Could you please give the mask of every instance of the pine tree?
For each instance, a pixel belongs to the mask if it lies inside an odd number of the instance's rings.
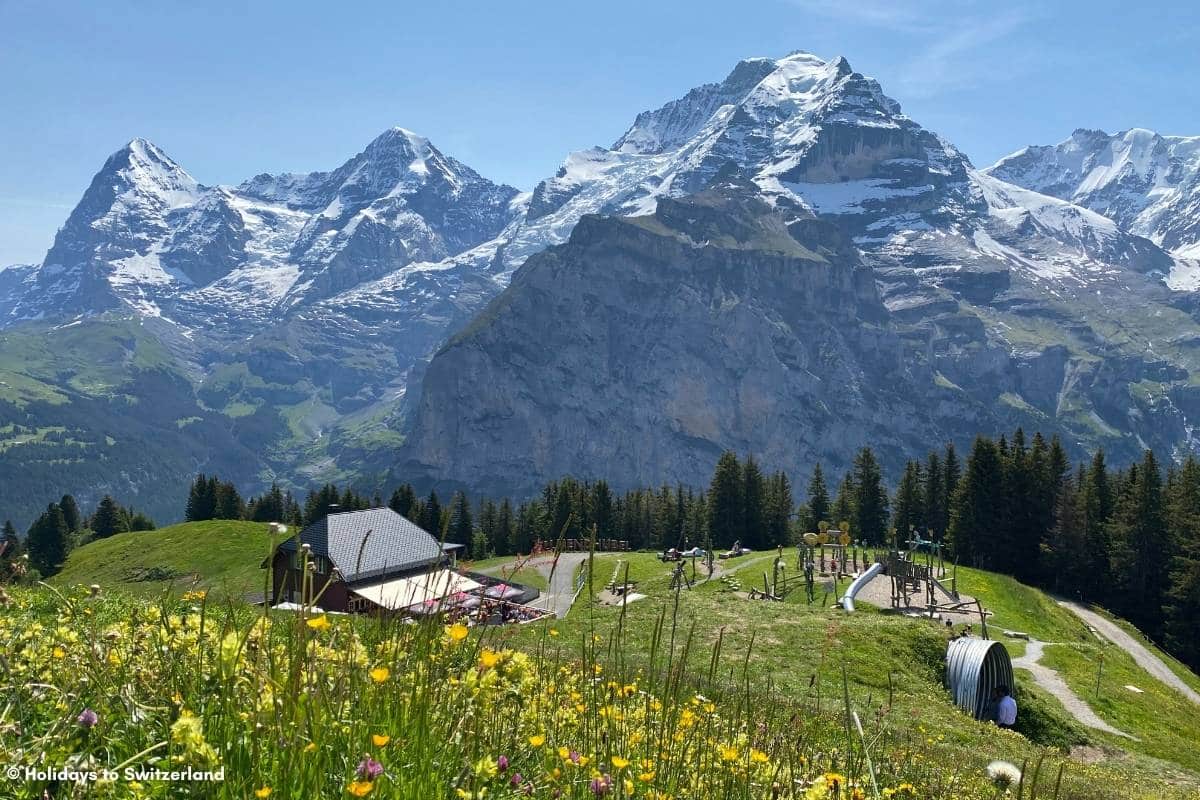
[[[520,505],[517,510],[514,532],[515,552],[519,554],[530,554],[535,542],[542,538],[539,522],[542,516],[540,505],[536,502],[528,502]]]
[[[752,455],[748,455],[743,465],[741,499],[743,519],[743,546],[756,550],[764,549],[773,545],[768,541],[764,511],[766,499],[766,483],[762,472]]]
[[[1044,531],[1038,528],[1040,514],[1034,494],[1038,484],[1038,477],[1033,462],[1034,454],[1026,448],[1023,429],[1017,428],[1009,447],[1001,449],[1003,464],[1002,480],[1004,500],[999,509],[999,526],[990,537],[992,557],[989,568],[1030,581],[1038,575],[1037,564],[1039,549]]]
[[[417,525],[436,538],[440,538],[441,526],[441,506],[435,490],[431,490],[426,501],[422,504]]]
[[[489,548],[494,555],[503,555],[503,542],[497,540],[498,507],[492,499],[488,498],[481,503],[477,517],[478,521],[478,527],[483,533],[489,543]]]
[[[828,521],[836,528],[843,522],[853,525],[857,513],[856,508],[857,489],[852,472],[848,472],[844,476],[839,486],[831,511],[831,517]],[[857,531],[852,531],[856,538],[860,538]]]
[[[91,525],[94,537],[98,539],[109,537],[117,533],[127,532],[129,528],[127,519],[122,508],[109,495],[105,495],[101,500],[93,516]]]
[[[1085,566],[1084,577],[1080,590],[1087,600],[1104,601],[1112,585],[1110,557],[1111,546],[1108,527],[1112,514],[1114,501],[1103,450],[1097,450],[1087,471],[1082,487],[1083,539],[1080,557]]]
[[[193,482],[190,488],[185,515],[186,521],[201,521],[213,519],[215,514],[217,500],[216,496],[217,482],[215,478],[210,478],[201,472]]]
[[[1200,638],[1196,634],[1197,621],[1200,617],[1200,464],[1190,455],[1172,483],[1167,500],[1167,522],[1173,541],[1174,555],[1171,560],[1168,576],[1169,582],[1164,605],[1164,640],[1171,652],[1195,671],[1200,669]]]
[[[612,494],[608,484],[603,480],[599,480],[591,487],[590,502],[591,518],[596,527],[598,538],[606,539],[615,537],[615,525]]]
[[[794,504],[790,481],[784,472],[778,471],[768,480],[765,518],[767,535],[766,548],[791,545],[790,521]]]
[[[743,485],[742,470],[736,455],[730,451],[726,451],[721,456],[717,463],[708,493],[708,506],[709,530],[713,541],[717,546],[727,548],[732,546],[734,542],[745,540],[745,519],[742,502],[742,489]]]
[[[908,540],[914,532],[923,536],[926,528],[924,516],[923,480],[920,463],[910,460],[907,464],[896,492],[894,506],[894,527],[901,542]]]
[[[302,524],[306,527],[315,523],[322,519],[334,510],[343,511],[352,510],[340,507],[340,495],[336,487],[332,484],[326,484],[319,489],[308,494],[304,506]]]
[[[483,543],[483,552],[475,552],[475,530],[470,509],[470,505],[465,493],[460,491],[453,496],[451,503],[447,536],[449,540],[456,543],[468,545],[472,548],[471,557],[475,559],[486,558],[486,552],[491,548],[485,537]]]
[[[234,520],[243,518],[245,514],[244,504],[239,492],[232,483],[223,482],[217,484],[214,514],[214,519]]]
[[[817,531],[819,522],[830,521],[830,498],[825,482],[821,466],[818,462],[815,466],[807,488],[807,499],[806,510],[801,522],[802,533]]]
[[[1119,605],[1128,619],[1153,638],[1160,634],[1162,626],[1163,581],[1159,580],[1162,565],[1170,555],[1170,537],[1167,530],[1162,499],[1162,476],[1152,451],[1147,450],[1140,465],[1131,470],[1126,484],[1120,492],[1109,528],[1109,535],[1112,543],[1111,558]]]
[[[417,499],[413,488],[411,484],[405,483],[396,489],[391,496],[388,505],[395,512],[412,520],[415,515],[412,512],[417,503]]]
[[[42,515],[33,523],[26,536],[26,549],[32,566],[44,577],[51,576],[59,571],[70,549],[70,538],[65,519],[59,506],[53,502]]]
[[[887,540],[889,516],[888,511],[888,497],[882,481],[882,475],[878,462],[870,448],[864,447],[857,455],[854,464],[854,484],[855,488],[854,507],[855,512],[852,524],[852,533],[855,537],[874,544],[884,544]]]
[[[517,545],[515,534],[513,510],[510,499],[506,498],[501,502],[497,516],[496,533],[493,542],[495,549],[505,555],[518,555]]]
[[[949,442],[946,447],[943,463],[943,469],[945,474],[944,487],[944,495],[947,508],[947,531],[949,528],[950,512],[961,475],[961,469],[954,444]]]
[[[930,452],[926,462],[922,495],[925,523],[932,532],[934,540],[938,542],[944,541],[949,521],[949,509],[945,477],[941,460],[937,452]]]
[[[977,437],[967,462],[966,472],[956,484],[948,540],[956,557],[965,565],[972,565],[990,569],[996,561],[996,531],[1001,529],[1004,523],[1004,507],[1006,500],[1003,485],[1003,461],[1000,450],[995,442],[982,436]]]
[[[1041,546],[1040,560],[1044,573],[1043,584],[1048,586],[1056,592],[1070,596],[1080,596],[1086,577],[1086,564],[1082,556],[1085,548],[1086,526],[1086,512],[1085,493],[1076,480],[1068,476],[1056,493],[1054,520]]]
[[[82,521],[79,509],[74,497],[69,494],[64,494],[59,503],[59,506],[62,512],[69,532],[76,533],[80,531],[82,526]]]
[[[273,482],[269,491],[261,497],[251,503],[246,515],[255,522],[286,522],[285,498],[277,483]]]

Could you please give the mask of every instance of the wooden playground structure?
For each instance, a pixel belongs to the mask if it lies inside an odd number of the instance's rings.
[[[879,598],[878,588],[871,597],[878,605],[882,599],[896,612],[933,619],[946,619],[950,625],[951,615],[962,615],[972,619],[977,615],[987,639],[987,613],[977,599],[959,595],[957,584],[957,564],[946,564],[941,543],[922,538],[915,530],[906,544],[907,548],[874,548],[852,539],[845,523],[835,537],[826,530],[805,534],[797,549],[796,568],[789,573],[781,546],[770,570],[763,570],[761,587],[753,585],[746,594],[750,600],[783,601],[793,590],[802,589],[809,606],[822,594],[821,604],[828,604],[830,595],[839,603],[839,581],[863,574],[872,564],[880,563],[884,569],[873,581],[885,581],[888,588],[885,598]]]

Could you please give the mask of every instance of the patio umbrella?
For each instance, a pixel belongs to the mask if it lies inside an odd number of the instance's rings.
[[[488,588],[485,593],[487,597],[499,599],[507,599],[522,594],[523,590],[514,587],[504,583],[499,583]]]

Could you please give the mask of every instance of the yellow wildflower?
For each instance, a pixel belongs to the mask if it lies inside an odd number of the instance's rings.
[[[373,783],[369,781],[352,781],[347,787],[347,792],[354,797],[363,797],[369,794],[373,788]]]
[[[388,668],[384,667],[375,667],[369,671],[369,676],[372,681],[377,684],[384,682],[389,678],[390,672]]]
[[[372,734],[372,743],[377,747],[384,747],[390,742],[390,736],[382,734]]]
[[[531,746],[536,748],[540,747],[544,744],[545,740],[545,736],[540,734],[530,736],[528,740]]]
[[[466,638],[469,632],[467,627],[460,623],[455,623],[446,630],[452,642],[459,642]]]
[[[264,786],[260,788],[255,790],[254,794],[256,798],[266,798],[270,796],[273,790],[268,786]]]
[[[617,756],[613,756],[611,759],[611,763],[615,769],[619,770],[623,769],[629,765],[630,761],[624,758]]]
[[[484,649],[480,656],[479,663],[482,668],[489,669],[495,666],[500,660],[500,654],[488,649]]]
[[[321,631],[327,630],[331,625],[326,615],[323,614],[317,617],[307,620],[308,627],[314,630]]]

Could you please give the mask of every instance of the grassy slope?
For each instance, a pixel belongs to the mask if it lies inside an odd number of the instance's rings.
[[[175,525],[155,531],[120,534],[90,543],[73,551],[62,571],[50,581],[55,585],[98,584],[105,589],[120,589],[139,594],[156,593],[168,588],[184,590],[200,586],[236,598],[262,591],[264,572],[259,566],[271,550],[267,524],[233,521],[215,520]],[[175,577],[165,580],[145,580],[146,572],[158,568]]]
[[[893,716],[899,726],[926,731],[946,752],[947,763],[981,765],[991,758],[1036,759],[1041,750],[1020,737],[1009,736],[962,716],[950,705],[940,682],[946,635],[938,627],[881,613],[868,607],[852,617],[805,604],[799,591],[785,603],[737,600],[719,581],[701,582],[693,590],[679,593],[677,644],[693,637],[690,657],[695,668],[706,669],[720,635],[723,658],[718,674],[733,682],[750,647],[749,675],[755,685],[828,703],[840,703],[841,668],[844,664],[856,708],[878,710],[893,693]],[[1071,766],[1068,771],[1102,784],[1168,774],[1189,787],[1200,787],[1200,761],[1185,742],[1200,740],[1200,724],[1188,708],[1171,704],[1171,698],[1147,692],[1144,703],[1161,709],[1172,725],[1144,724],[1136,717],[1109,715],[1102,705],[1096,712],[1144,739],[1138,744],[1081,729],[1068,718],[1058,702],[1025,682],[1021,686],[1023,707],[1043,733],[1043,740],[1051,744],[1092,743],[1126,751],[1102,767]],[[623,626],[625,646],[609,656],[636,661],[649,647],[652,633],[661,613],[670,617],[672,598],[668,587],[670,568],[648,553],[597,557],[596,590],[628,564],[630,581],[651,598],[629,605],[623,619],[619,608],[576,606],[567,619],[553,623],[567,642],[594,629],[601,635],[601,647],[614,639],[617,625]],[[1038,591],[1001,576],[960,569],[961,590],[977,595],[996,612],[989,622],[990,630],[1022,630],[1047,641],[1085,642],[1090,635],[1078,619]],[[734,572],[745,587],[760,581],[771,560],[749,560]],[[1065,678],[1081,696],[1091,697],[1085,686],[1089,677],[1086,667],[1062,666]],[[534,626],[507,633],[518,644],[530,646],[539,629]],[[1105,663],[1116,665],[1132,659],[1116,653]],[[1005,640],[1014,652],[1021,652],[1020,640]]]
[[[66,402],[71,391],[93,396],[105,396],[118,392],[132,370],[170,367],[170,358],[165,349],[134,320],[117,318],[101,318],[49,329],[36,325],[18,327],[0,334],[0,397],[20,404],[32,400],[43,400],[53,403]]]
[[[800,602],[771,603],[738,600],[716,580],[679,594],[676,649],[691,637],[689,660],[697,670],[707,671],[719,638],[722,656],[717,675],[735,681],[749,649],[748,671],[753,685],[828,705],[840,703],[841,669],[845,666],[855,707],[878,712],[892,693],[895,724],[932,738],[949,763],[981,765],[991,758],[1036,759],[1043,749],[964,717],[951,706],[940,684],[945,635],[939,628],[866,608],[852,617]],[[1098,715],[1143,739],[1137,743],[1073,727],[1056,701],[1023,685],[1025,707],[1039,716],[1050,744],[1084,740],[1122,751],[1103,766],[1072,765],[1067,773],[1083,780],[1110,784],[1168,774],[1189,787],[1200,788],[1200,762],[1193,743],[1200,740],[1200,720],[1180,697],[1153,683],[1128,657],[1110,647],[1105,650],[1105,700],[1092,704]],[[265,525],[233,521],[182,524],[156,532],[124,534],[78,549],[54,584],[91,583],[143,593],[199,585],[239,596],[262,586],[259,565],[269,546]],[[1068,643],[1047,648],[1046,663],[1059,671],[1076,692],[1093,703],[1097,644],[1082,622],[1041,593],[1002,576],[960,568],[960,589],[981,599],[994,613],[988,623],[998,638],[1002,629],[1021,630],[1046,641]],[[628,575],[650,597],[625,609],[578,604],[567,619],[553,622],[563,645],[573,645],[595,630],[610,658],[636,663],[649,649],[656,622],[671,615],[674,599],[668,588],[670,569],[650,553],[596,557],[595,586],[597,591],[615,575]],[[499,635],[522,647],[538,647],[547,625],[502,629]],[[157,565],[188,576],[165,582],[136,581],[137,572]],[[749,560],[736,571],[746,586],[771,565],[769,560]],[[1130,682],[1147,691],[1140,696],[1121,687]],[[618,626],[622,627],[624,646],[613,650]],[[494,559],[471,566],[496,566],[504,559]],[[1021,642],[1005,640],[1018,653]]]
[[[1137,742],[1091,730],[1088,735],[1098,743],[1175,762],[1200,773],[1200,715],[1193,704],[1146,673],[1128,654],[1096,638],[1078,617],[1054,603],[1048,596],[1007,577],[971,570],[959,569],[960,590],[980,598],[995,614],[989,621],[994,635],[1019,649],[1021,643],[1003,638],[1002,629],[1026,632],[1043,641],[1056,643],[1046,648],[1042,663],[1059,672],[1074,692],[1086,701],[1101,718],[1118,728],[1140,738]],[[1148,648],[1195,684],[1198,680],[1174,660],[1145,640]],[[1141,695],[1124,688],[1128,683],[1144,690]],[[1096,693],[1097,675],[1101,678],[1100,697]],[[1103,674],[1098,670],[1103,653]]]

